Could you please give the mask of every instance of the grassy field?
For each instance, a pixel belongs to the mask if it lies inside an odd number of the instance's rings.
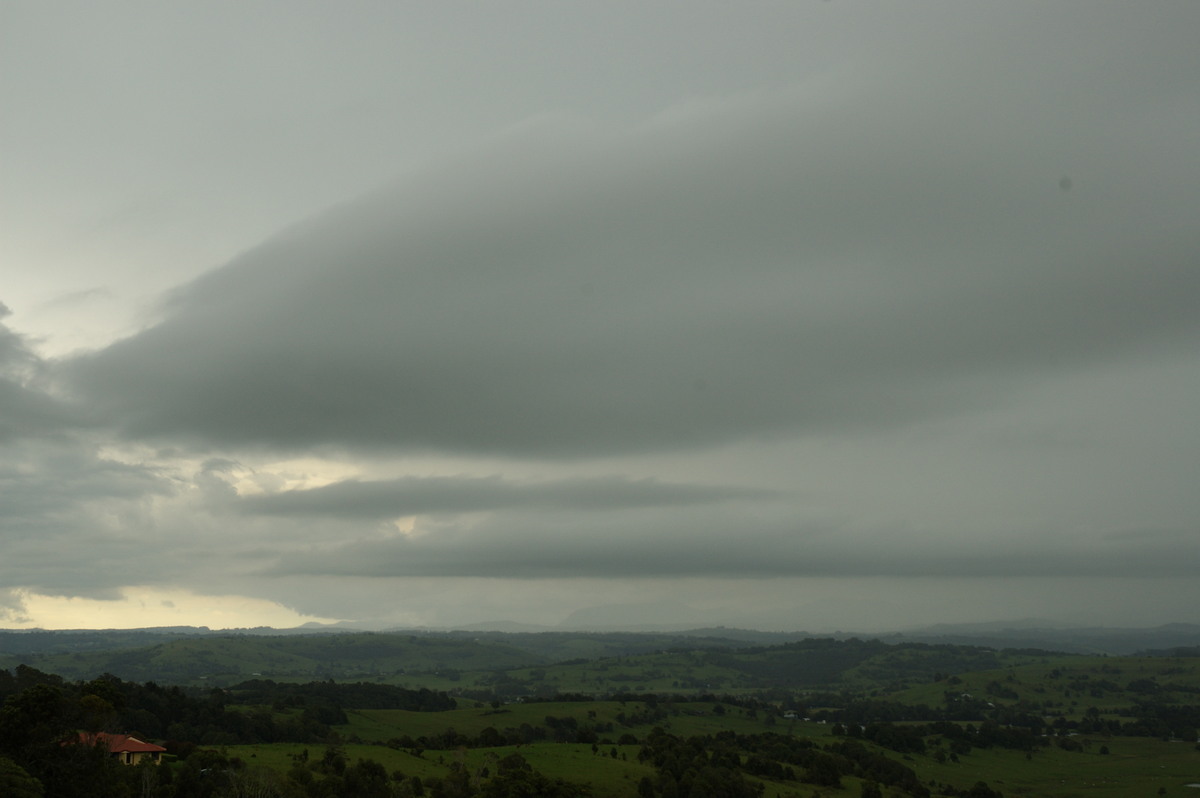
[[[572,718],[580,726],[597,726],[611,724],[613,730],[599,732],[599,737],[616,740],[625,732],[640,737],[652,727],[658,726],[671,733],[684,737],[730,731],[742,734],[772,731],[808,736],[828,733],[824,726],[813,723],[808,724],[778,719],[769,722],[765,713],[752,715],[749,711],[735,706],[715,703],[674,703],[657,707],[641,702],[596,701],[592,702],[539,702],[506,704],[496,708],[487,705],[434,713],[399,710],[348,710],[349,725],[336,727],[344,737],[379,743],[402,735],[414,738],[439,734],[449,728],[473,738],[489,727],[502,731],[511,728],[545,726],[545,717]]]
[[[422,752],[419,757],[408,752],[375,745],[348,744],[341,747],[350,763],[363,759],[371,759],[381,764],[391,774],[401,774],[407,778],[418,776],[424,781],[445,776],[453,763],[462,763],[475,775],[488,768],[494,771],[498,760],[517,752],[534,768],[549,777],[590,784],[595,798],[622,798],[635,794],[637,782],[644,776],[654,776],[654,769],[637,762],[638,746],[607,747],[601,752],[594,753],[588,745],[542,743],[481,749],[434,750]],[[226,752],[246,762],[285,772],[308,752],[308,761],[320,760],[324,747],[282,743],[272,744],[229,746]],[[618,753],[615,758],[611,756],[612,749]]]
[[[1163,787],[1168,795],[1200,795],[1200,791],[1184,787],[1190,782],[1200,782],[1200,753],[1192,744],[1164,742],[1149,738],[1115,738],[1091,741],[1084,752],[1069,752],[1053,747],[1034,754],[1028,761],[1020,751],[978,750],[962,757],[959,764],[939,764],[930,757],[918,757],[917,771],[926,783],[930,779],[969,786],[973,779],[984,780],[1007,796],[1044,796],[1056,798],[1127,798],[1131,796],[1153,796]],[[1099,754],[1100,745],[1108,746],[1109,754]]]
[[[589,785],[594,798],[628,798],[635,795],[639,779],[655,776],[654,768],[636,761],[640,745],[606,746],[594,753],[588,745],[572,744],[534,743],[527,745],[477,749],[436,750],[424,751],[419,756],[381,746],[348,744],[341,747],[350,763],[365,758],[381,763],[389,773],[409,778],[416,776],[424,781],[445,776],[453,763],[463,763],[473,775],[489,768],[494,771],[497,762],[510,754],[519,754],[535,769],[549,777]],[[309,761],[320,760],[323,747],[283,743],[231,746],[225,752],[248,763],[287,773],[307,751]],[[813,795],[817,791],[809,785],[775,783],[764,780],[764,798]],[[823,789],[826,795],[859,795],[858,780],[848,779],[842,790]]]
[[[1199,795],[1200,757],[1194,736],[1200,693],[1200,658],[1077,655],[932,645],[889,646],[877,641],[806,640],[771,647],[640,650],[593,660],[586,656],[636,641],[601,636],[553,637],[554,650],[581,655],[569,661],[547,662],[535,652],[486,638],[366,634],[313,638],[210,637],[180,639],[145,649],[95,653],[117,673],[127,673],[125,666],[185,675],[209,701],[226,702],[235,712],[290,718],[293,726],[332,699],[318,689],[337,683],[374,682],[446,692],[436,704],[396,699],[401,691],[363,690],[339,702],[349,722],[285,735],[260,731],[224,737],[201,729],[182,739],[324,739],[341,747],[347,760],[373,759],[390,772],[424,780],[445,777],[457,763],[476,775],[516,752],[545,776],[589,783],[598,798],[635,795],[639,779],[657,774],[636,757],[655,727],[679,739],[721,736],[721,745],[734,746],[737,736],[773,734],[809,740],[820,748],[836,743],[834,713],[858,736],[860,723],[889,718],[970,718],[1000,730],[1008,724],[1028,729],[1088,732],[1056,740],[1037,751],[969,748],[961,731],[957,753],[940,735],[926,738],[927,752],[903,754],[863,744],[914,771],[921,782],[967,789],[981,780],[1008,796],[1086,796]],[[322,760],[328,747],[323,743],[226,746],[225,751],[249,764],[281,771]],[[762,782],[766,798],[860,796],[863,783],[844,775],[840,789],[796,782]],[[755,745],[793,763],[812,761],[802,747],[742,738],[742,765]],[[309,702],[258,683],[231,690],[210,689],[248,679],[309,683]],[[352,708],[360,705],[446,707],[452,700],[457,708],[442,712]],[[781,710],[795,707],[814,719],[830,709],[829,723],[786,719]],[[592,701],[543,700],[570,694],[594,696]],[[989,733],[979,741],[1025,746]],[[777,773],[781,770],[757,761],[749,770]],[[1101,732],[1157,735],[1146,737],[1101,736]],[[862,767],[843,759],[834,772]],[[83,653],[53,653],[73,661]],[[860,734],[887,741],[863,728]]]
[[[1036,796],[1040,798],[1123,798],[1158,795],[1161,787],[1167,795],[1200,795],[1200,791],[1185,786],[1190,783],[1200,783],[1200,752],[1190,745],[1139,738],[1118,738],[1093,742],[1085,752],[1069,752],[1054,748],[1033,754],[1028,760],[1022,752],[977,749],[956,763],[939,764],[930,756],[909,756],[906,761],[927,785],[932,781],[968,788],[981,779],[1008,796]],[[388,772],[425,780],[445,776],[453,762],[461,762],[474,774],[510,754],[519,753],[537,770],[548,776],[591,785],[595,798],[621,798],[636,794],[636,785],[643,776],[654,776],[653,769],[637,762],[638,745],[602,746],[596,751],[584,744],[535,743],[482,749],[426,750],[419,755],[378,745],[348,744],[342,746],[349,763],[363,758],[380,762]],[[229,746],[226,752],[247,762],[286,772],[307,749],[309,761],[320,760],[324,749],[320,746],[293,744]],[[815,795],[858,796],[861,784],[857,779],[845,778],[840,789],[801,784],[763,781],[766,798]],[[1110,754],[1098,753],[1100,744],[1108,745]]]
[[[443,776],[448,768],[437,761],[440,756],[444,763],[447,752],[432,752],[428,755],[419,757],[405,751],[393,749],[380,745],[358,744],[344,744],[339,746],[350,763],[363,759],[373,760],[383,765],[389,773],[400,772],[407,776],[419,775],[422,779]],[[326,747],[321,745],[289,743],[267,743],[263,744],[229,746],[223,749],[230,756],[237,757],[249,764],[261,765],[285,773],[298,762],[311,762],[320,760]]]
[[[1200,686],[1200,661],[1194,658],[1156,658],[1076,656],[1043,657],[1039,662],[1002,669],[963,673],[934,683],[927,683],[890,694],[888,698],[906,704],[942,705],[946,692],[966,693],[1001,706],[1011,706],[1021,702],[1046,714],[1062,715],[1071,719],[1079,719],[1093,706],[1103,716],[1122,717],[1135,698],[1149,696],[1181,703],[1193,703]]]
[[[335,728],[342,738],[364,741],[341,745],[349,762],[372,758],[390,772],[427,779],[445,776],[452,762],[462,762],[474,773],[515,752],[548,777],[590,784],[595,798],[621,798],[635,794],[638,781],[644,776],[654,776],[654,769],[637,761],[640,745],[616,745],[621,734],[631,734],[641,741],[654,725],[683,738],[731,731],[741,735],[772,731],[829,742],[829,725],[778,720],[773,725],[763,717],[750,717],[747,711],[731,705],[704,703],[675,704],[662,718],[625,726],[619,719],[635,720],[654,708],[640,701],[514,703],[496,708],[472,706],[445,712],[421,712],[397,710],[349,710],[349,723]],[[574,719],[581,726],[613,723],[613,731],[600,734],[601,744],[542,742],[484,748],[427,749],[389,748],[381,743],[403,737],[418,738],[443,734],[448,728],[474,738],[489,726],[501,731],[522,726],[543,727],[547,717]],[[308,762],[320,760],[326,746],[294,744],[228,745],[226,752],[247,762],[285,772],[307,753]],[[766,798],[811,794],[804,785],[764,782]],[[827,795],[858,795],[856,783]]]
[[[644,776],[655,776],[652,768],[637,761],[640,744],[615,745],[620,735],[629,733],[641,741],[654,725],[682,738],[732,732],[740,735],[769,732],[810,738],[820,746],[836,742],[831,725],[798,721],[767,721],[735,706],[699,702],[675,705],[666,717],[625,725],[618,718],[634,719],[654,708],[640,702],[579,702],[517,703],[494,708],[470,706],[446,712],[415,712],[392,710],[355,710],[347,713],[351,722],[336,729],[343,739],[361,741],[341,745],[349,762],[372,758],[390,772],[425,780],[444,776],[456,761],[476,775],[511,753],[518,753],[545,776],[590,784],[596,798],[618,798],[635,795],[637,783]],[[946,746],[932,737],[928,753],[904,755],[873,748],[913,769],[923,784],[948,784],[967,789],[980,780],[1010,796],[1033,796],[1049,798],[1120,798],[1159,795],[1200,795],[1200,791],[1185,785],[1200,782],[1200,748],[1193,742],[1165,742],[1155,738],[1071,737],[1083,750],[1069,751],[1053,745],[1032,753],[998,749],[975,749],[953,761],[938,761],[935,753]],[[580,726],[613,724],[612,732],[601,732],[597,745],[543,741],[483,748],[392,748],[381,743],[403,737],[415,739],[443,734],[449,728],[473,738],[485,730],[544,726],[546,717],[574,719]],[[320,760],[325,750],[323,745],[271,744],[227,747],[227,753],[248,762],[287,772],[299,759]],[[815,787],[797,782],[763,782],[765,798],[860,795],[861,782],[845,776],[840,789]],[[1128,672],[1142,678],[1141,666]]]

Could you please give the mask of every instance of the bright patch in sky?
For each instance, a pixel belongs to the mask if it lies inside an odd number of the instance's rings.
[[[252,628],[258,626],[289,628],[311,622],[331,623],[337,620],[300,614],[275,602],[244,596],[205,596],[183,590],[146,587],[122,588],[120,598],[109,600],[42,595],[21,591],[20,596],[24,606],[22,622],[4,624],[9,628],[85,629],[96,628],[111,628],[115,629],[172,626],[207,626],[214,629]]]

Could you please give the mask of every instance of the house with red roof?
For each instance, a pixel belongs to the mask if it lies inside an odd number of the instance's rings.
[[[163,747],[142,741],[130,735],[99,732],[85,732],[78,735],[77,743],[93,746],[104,746],[110,755],[124,764],[135,765],[145,760],[149,760],[157,764],[161,762],[161,755],[167,750]]]

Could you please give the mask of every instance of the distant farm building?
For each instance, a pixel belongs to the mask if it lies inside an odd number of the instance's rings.
[[[77,743],[92,746],[102,746],[108,751],[109,755],[115,758],[123,764],[136,765],[147,760],[157,763],[161,763],[161,755],[166,752],[165,748],[154,744],[145,742],[129,735],[97,732],[95,733],[81,733],[78,738]]]

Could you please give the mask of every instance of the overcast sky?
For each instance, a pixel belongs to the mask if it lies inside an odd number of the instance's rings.
[[[0,3],[0,627],[287,626],[315,619],[437,627],[486,621],[722,624],[786,630],[879,629],[943,622],[1038,618],[1125,626],[1198,620],[1200,578],[1200,3],[1179,2],[437,2],[128,2]]]

